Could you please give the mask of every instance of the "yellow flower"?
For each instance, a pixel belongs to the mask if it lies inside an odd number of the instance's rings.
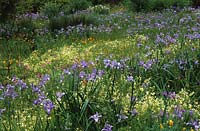
[[[186,131],[186,128],[184,127],[183,126],[182,131]]]
[[[164,128],[162,124],[160,124],[160,129],[163,129]]]
[[[6,61],[4,59],[3,64],[6,64]]]
[[[19,60],[16,60],[16,64],[20,63],[19,62]]]
[[[195,130],[191,128],[190,131],[194,131]]]
[[[12,58],[10,61],[9,59],[9,63],[12,64],[13,62]]]
[[[169,126],[173,126],[174,124],[173,120],[169,120],[168,122]]]

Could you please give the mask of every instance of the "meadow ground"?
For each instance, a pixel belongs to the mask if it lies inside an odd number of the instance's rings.
[[[138,13],[134,13],[127,11],[123,8],[118,8],[105,13],[80,12],[66,17],[75,23],[85,15],[83,24],[81,23],[64,27],[61,23],[67,23],[64,14],[55,19],[51,19],[40,14],[25,14],[18,17],[15,23],[5,23],[0,25],[0,61],[0,130],[5,131],[44,131],[42,130],[52,131],[56,130],[89,131],[99,130],[106,131],[175,131],[196,131],[200,130],[200,31],[200,9],[186,8],[179,10],[168,9],[161,12]]]

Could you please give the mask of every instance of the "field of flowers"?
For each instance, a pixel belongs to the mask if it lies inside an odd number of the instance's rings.
[[[111,10],[107,6],[97,6],[65,16],[65,12],[59,12],[59,16],[52,18],[41,13],[30,13],[18,15],[15,22],[5,22],[0,25],[0,131],[63,131],[67,130],[76,131],[175,131],[200,131],[200,15],[200,9],[188,8],[173,10],[175,9],[167,9],[160,12],[138,13],[130,12],[121,7]],[[71,24],[66,20],[70,19]]]

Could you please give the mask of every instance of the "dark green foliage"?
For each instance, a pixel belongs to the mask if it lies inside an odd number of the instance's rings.
[[[139,12],[140,11],[145,11],[160,10],[173,7],[173,6],[176,7],[183,7],[191,5],[191,0],[130,0],[130,2],[129,2],[131,10]]]
[[[132,8],[134,11],[138,11],[149,10],[150,6],[149,8],[150,2],[150,0],[131,0]]]
[[[191,0],[174,0],[175,1],[171,2],[174,6],[183,7],[191,5]],[[171,0],[171,1],[172,1],[172,0]]]
[[[94,5],[101,4],[117,4],[123,1],[124,0],[90,0]]]
[[[21,33],[29,35],[33,35],[33,33],[36,27],[35,26],[32,19],[30,18],[23,18],[19,20],[18,20],[16,25],[17,29],[18,29],[16,33]]]
[[[68,5],[65,6],[66,7],[67,6],[68,10],[72,13],[73,13],[80,10],[84,10],[88,8],[88,7],[92,5],[92,3],[90,1],[86,0],[71,0]]]
[[[68,26],[73,26],[83,23],[81,24],[86,25],[95,24],[96,22],[95,18],[91,15],[87,14],[70,14],[72,15],[61,16],[50,19],[49,27],[52,31],[56,29],[59,29],[64,28]]]
[[[0,3],[0,22],[3,21],[5,21],[9,16],[15,12],[15,6],[18,1],[19,0],[1,0]]]
[[[23,1],[25,0],[20,0],[19,3],[18,2],[16,9],[17,7],[17,11],[18,13],[33,12],[38,12],[41,6],[42,6],[49,0],[29,0]]]
[[[192,0],[192,4],[195,8],[196,7],[200,6],[200,0]]]
[[[56,17],[54,16],[58,15],[61,10],[61,5],[56,3],[50,2],[46,3],[45,4],[41,9],[41,13],[49,18]]]

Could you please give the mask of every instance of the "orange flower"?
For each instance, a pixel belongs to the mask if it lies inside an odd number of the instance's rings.
[[[89,36],[88,41],[93,41],[95,39],[91,37],[90,38]]]
[[[87,83],[87,80],[84,79],[82,82],[85,87]]]
[[[173,120],[169,120],[168,122],[169,126],[173,126],[174,124]]]
[[[86,44],[88,42],[85,40],[80,41],[84,44]]]

